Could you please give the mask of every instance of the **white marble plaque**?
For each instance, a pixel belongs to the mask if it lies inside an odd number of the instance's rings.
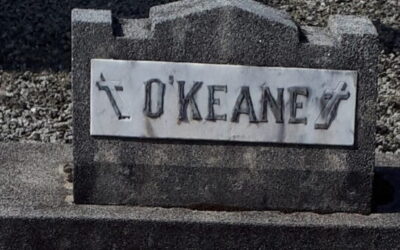
[[[340,145],[354,145],[357,76],[355,71],[294,68],[264,67],[144,61],[132,61],[93,59],[91,63],[91,136],[102,136],[149,138],[167,138],[201,140],[216,140],[279,143]]]

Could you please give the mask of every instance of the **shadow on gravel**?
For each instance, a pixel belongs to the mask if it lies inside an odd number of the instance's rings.
[[[400,212],[400,167],[376,167],[373,187],[373,212],[384,213],[391,213]]]
[[[378,20],[373,22],[378,32],[379,36],[379,40],[384,49],[386,53],[390,53],[391,52],[395,49],[400,49],[400,30],[391,27],[382,23]]]

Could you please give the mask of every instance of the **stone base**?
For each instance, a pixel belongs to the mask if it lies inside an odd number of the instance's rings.
[[[383,162],[390,167],[379,167],[376,171],[375,198],[377,212],[369,215],[339,213],[322,215],[313,213],[286,213],[267,211],[247,212],[233,211],[204,211],[176,208],[157,208],[117,206],[76,205],[69,202],[71,196],[70,183],[66,182],[67,176],[61,169],[72,160],[71,146],[48,144],[0,144],[0,249],[23,249],[28,248],[39,249],[158,249],[162,248],[183,249],[273,249],[291,248],[314,249],[343,249],[347,248],[368,249],[394,249],[400,245],[400,213],[399,184],[400,174],[399,159],[386,157]]]

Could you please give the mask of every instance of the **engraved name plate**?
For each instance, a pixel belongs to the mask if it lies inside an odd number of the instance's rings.
[[[91,114],[90,133],[94,136],[102,136],[148,138],[167,138],[201,140],[215,140],[257,142],[307,144],[342,145],[350,146],[354,144],[357,77],[356,71],[294,68],[266,67],[146,61],[130,61],[99,59],[91,59]]]

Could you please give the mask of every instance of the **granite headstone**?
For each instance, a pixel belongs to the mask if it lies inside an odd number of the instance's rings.
[[[375,106],[378,46],[376,29],[368,18],[351,16],[330,16],[327,27],[298,27],[287,14],[251,0],[188,0],[152,7],[147,19],[113,19],[110,11],[74,9],[72,13],[72,55],[73,111],[74,199],[77,204],[116,204],[232,210],[267,210],[333,212],[337,211],[370,213],[374,159]]]

